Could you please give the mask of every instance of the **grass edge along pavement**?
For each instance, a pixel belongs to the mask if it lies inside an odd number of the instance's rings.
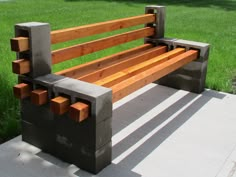
[[[110,20],[143,14],[145,6],[149,4],[156,4],[156,1],[151,0],[147,2],[146,0],[128,1],[123,0],[119,1],[110,1],[106,0],[102,1],[83,1],[81,0],[67,1],[60,0],[42,1],[37,2],[37,10],[35,10],[35,2],[32,0],[17,0],[6,2],[0,2],[0,34],[1,38],[0,47],[1,62],[0,69],[0,91],[1,95],[0,104],[0,137],[4,140],[15,136],[20,132],[19,115],[19,103],[13,96],[12,91],[12,87],[17,81],[16,75],[11,72],[11,63],[15,58],[14,52],[10,52],[9,39],[14,37],[14,25],[18,23],[34,21],[46,22],[50,23],[52,30],[59,29],[97,22]],[[184,1],[174,1],[167,0],[157,2],[167,7],[167,13],[166,36],[181,38],[189,40],[205,42],[211,44],[211,49],[208,67],[207,82],[207,87],[213,89],[233,93],[232,81],[234,76],[236,76],[236,52],[236,23],[234,19],[236,18],[236,12],[230,9],[235,9],[235,0],[231,1],[225,1],[221,4],[217,1],[201,1],[196,2]],[[82,58],[60,64],[54,67],[54,71],[91,60],[112,53],[119,48],[107,50],[99,52]],[[129,48],[136,44],[135,41],[129,44],[120,46],[120,48],[128,47]],[[71,41],[77,43],[86,40],[85,38],[77,41]],[[96,10],[93,9],[96,5]],[[141,41],[136,42],[141,44]]]

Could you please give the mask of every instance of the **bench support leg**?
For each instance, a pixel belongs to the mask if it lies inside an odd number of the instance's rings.
[[[167,39],[164,38],[156,40],[158,44],[165,44],[170,46],[168,47],[173,49],[179,47],[183,47],[187,50],[191,49],[195,49],[199,50],[199,58],[193,61],[181,68],[173,72],[157,81],[158,84],[178,89],[181,89],[196,93],[200,93],[204,91],[206,78],[209,49],[209,44],[191,41],[176,39]]]
[[[106,88],[95,85],[77,80],[69,78],[54,85],[54,92],[56,97],[62,95],[69,98],[71,105],[78,101],[82,101],[87,103],[90,106],[89,117],[85,120],[81,122],[77,122],[69,117],[68,113],[61,115],[53,115],[56,123],[56,145],[57,149],[54,153],[56,156],[61,158],[61,159],[74,164],[80,168],[95,174],[102,170],[104,168],[111,163],[111,145],[112,129],[111,125],[112,121],[112,94],[111,89]]]

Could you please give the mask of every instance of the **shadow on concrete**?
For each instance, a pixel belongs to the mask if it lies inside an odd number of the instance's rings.
[[[200,0],[196,1],[190,0],[158,0],[160,1],[152,0],[118,0],[115,2],[124,3],[125,3],[131,6],[137,3],[147,4],[155,4],[167,6],[170,5],[178,6],[197,7],[219,8],[223,10],[230,11],[236,10],[236,5],[235,1],[231,0]],[[64,0],[70,2],[76,2],[83,1],[85,0]],[[114,2],[116,1],[108,0],[91,0],[94,1],[101,1]],[[88,2],[89,4],[89,0],[85,2]]]
[[[70,168],[71,164],[65,163],[45,153],[36,150],[32,151],[30,147],[27,151],[25,147],[27,143],[19,142],[23,145],[16,144],[6,149],[9,153],[9,149],[15,148],[15,151],[12,150],[13,157],[15,158],[15,162],[26,165],[28,170],[34,171],[34,173],[41,173],[40,168],[44,170],[45,174],[49,174],[59,176],[63,175],[67,176],[94,177],[119,177],[123,176],[128,177],[140,177],[141,175],[132,171],[134,167],[138,165],[141,162],[157,148],[171,135],[191,118],[198,111],[213,98],[222,99],[227,95],[213,91],[207,90],[201,95],[181,91],[161,86],[155,85],[155,86],[143,93],[139,94],[131,100],[116,108],[113,112],[114,113],[113,120],[113,137],[138,120],[143,116],[143,118],[148,118],[148,121],[144,121],[138,128],[124,136],[120,141],[113,145],[113,163],[107,167],[97,175],[91,174],[79,169],[76,167]],[[142,143],[125,156],[118,161],[114,162],[118,158],[125,152],[142,139],[146,139]],[[159,111],[155,112],[155,108],[163,107],[163,102],[170,104]],[[147,116],[150,111],[154,112],[151,117]],[[23,151],[23,157],[19,156],[19,151]],[[175,98],[174,101],[169,101],[170,98]],[[177,94],[182,95],[179,97],[174,97]],[[26,156],[28,156],[28,161],[24,160]],[[12,174],[11,171],[6,171],[6,173]],[[30,157],[29,153],[36,155]],[[29,169],[30,166],[33,170]]]

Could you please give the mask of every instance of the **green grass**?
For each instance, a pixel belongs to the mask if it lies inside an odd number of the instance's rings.
[[[0,91],[1,95],[0,102],[0,140],[12,137],[18,134],[20,130],[19,121],[19,112],[18,101],[12,96],[12,86],[17,82],[16,77],[11,71],[11,63],[15,58],[15,53],[10,51],[9,39],[14,37],[14,24],[19,23],[33,21],[47,22],[50,23],[52,30],[109,20],[138,15],[143,14],[145,5],[158,3],[166,6],[167,10],[166,37],[173,37],[210,43],[211,47],[207,77],[207,87],[213,89],[232,93],[232,79],[236,74],[236,0],[230,0],[220,1],[204,0],[193,1],[187,0],[181,0],[177,1],[171,0],[160,1],[152,0],[137,0],[133,1],[123,0],[116,1],[106,0],[102,1],[90,0],[85,1],[79,0],[63,1],[65,0],[41,0],[37,1],[31,0],[13,0],[8,2],[0,2],[0,56],[1,60],[0,67]],[[55,71],[98,58],[104,55],[116,52],[125,48],[129,48],[143,42],[141,40],[125,45],[96,53],[80,59],[76,59],[62,64],[57,65],[52,69]],[[75,42],[85,41],[84,39]],[[63,43],[60,47],[65,45]]]

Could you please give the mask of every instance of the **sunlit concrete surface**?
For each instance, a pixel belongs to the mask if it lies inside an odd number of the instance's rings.
[[[77,176],[82,177],[156,177],[236,177],[236,95],[207,90],[200,95],[184,91],[151,84],[114,104],[113,127],[113,163],[97,175],[90,174],[77,168],[76,166],[61,161],[22,141],[20,136],[0,146],[0,177],[73,177]]]

